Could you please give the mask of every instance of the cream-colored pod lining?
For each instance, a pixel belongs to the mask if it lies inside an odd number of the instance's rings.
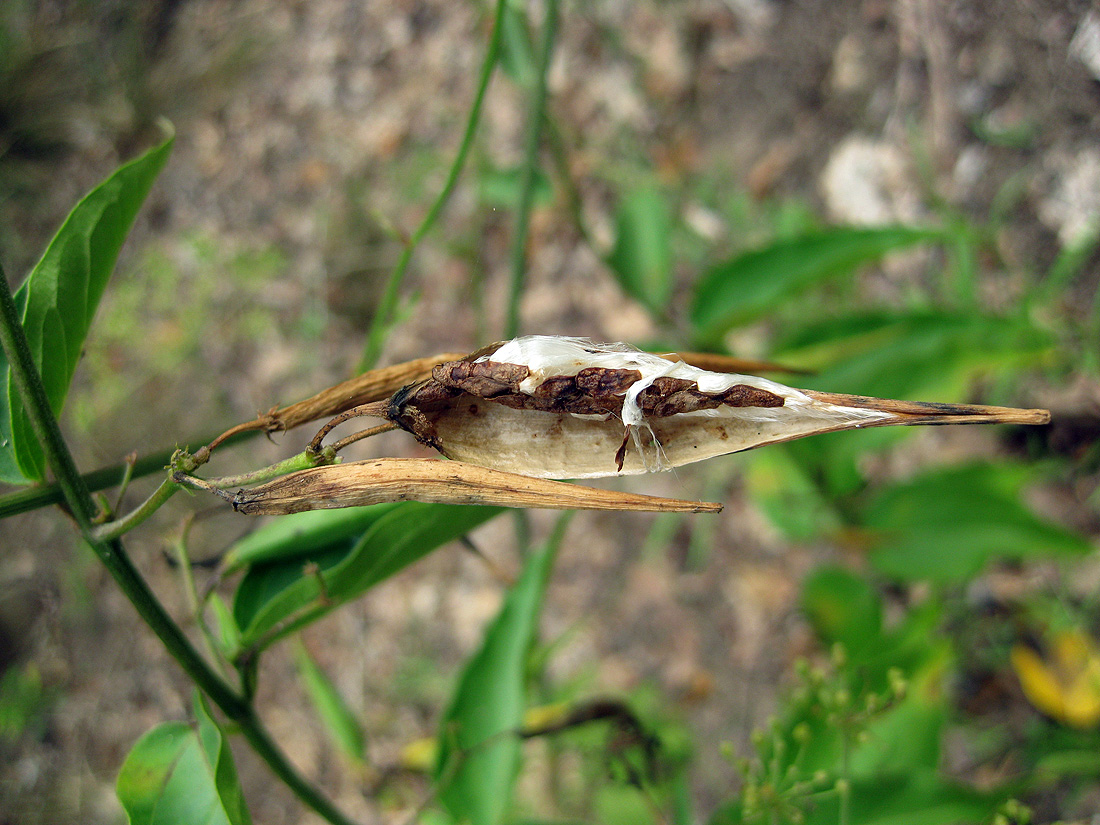
[[[859,417],[837,414],[833,426],[823,419],[820,410],[769,408],[765,417],[716,415],[710,410],[648,420],[637,438],[628,444],[621,473],[616,468],[616,453],[624,441],[624,424],[616,419],[516,409],[472,396],[462,396],[454,406],[428,415],[443,453],[453,459],[541,478],[588,478],[636,474],[669,469],[705,459],[820,432],[859,426]],[[874,420],[883,421],[894,416],[876,410]],[[739,413],[757,408],[726,408]]]

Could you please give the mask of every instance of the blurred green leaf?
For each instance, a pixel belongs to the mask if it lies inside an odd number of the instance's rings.
[[[337,547],[346,547],[364,533],[371,525],[399,505],[386,503],[363,507],[308,511],[277,518],[255,530],[232,545],[223,558],[222,567],[227,574],[249,565],[301,558],[319,554]]]
[[[940,584],[962,582],[981,571],[990,561],[1084,554],[1092,550],[1088,540],[1035,515],[1021,504],[1020,493],[1029,476],[1026,468],[984,463],[933,471],[877,492],[867,508],[864,521],[875,537],[871,560],[878,572],[900,580],[929,580]]]
[[[1062,248],[1049,270],[1046,278],[1036,291],[1041,300],[1055,300],[1084,269],[1096,252],[1100,242],[1100,221],[1094,221],[1071,242]]]
[[[41,258],[15,295],[31,354],[41,374],[51,408],[57,415],[62,409],[88,330],[129,230],[152,185],[167,160],[173,140],[170,135],[163,143],[122,166],[84,197],[69,214]],[[5,357],[0,353],[0,481],[17,484],[44,479],[44,456],[31,428]]]
[[[655,822],[653,802],[648,798],[646,790],[621,784],[607,784],[601,786],[597,791],[594,804],[597,822],[601,825],[646,825]]]
[[[9,663],[0,677],[0,744],[14,743],[26,732],[41,733],[46,728],[53,700],[52,692],[46,689],[39,669],[34,661],[23,664]]]
[[[947,708],[941,692],[934,701],[928,701],[923,697],[909,696],[868,724],[850,758],[849,766],[853,776],[867,777],[925,769],[934,771],[940,762],[941,750],[941,735],[947,719]]]
[[[358,720],[332,682],[311,657],[303,644],[296,644],[295,661],[305,689],[329,737],[343,754],[356,763],[364,762],[366,744],[365,735]]]
[[[1004,318],[970,313],[955,314],[931,310],[909,312],[866,312],[797,325],[778,343],[773,357],[816,372],[806,384],[816,389],[910,400],[961,401],[976,373],[1033,364],[1055,345],[1051,336],[1021,317]]]
[[[952,782],[942,777],[933,769],[916,769],[911,771],[879,774],[851,781],[846,822],[850,825],[941,825],[945,823],[986,822],[1001,799]],[[818,803],[811,808],[805,822],[809,825],[834,825],[842,819],[837,794],[822,794]]]
[[[217,644],[221,652],[227,659],[232,660],[237,654],[241,647],[241,635],[240,630],[230,610],[218,593],[212,593],[208,601],[214,620]]]
[[[403,502],[395,505],[374,522],[353,546],[329,546],[293,559],[253,565],[239,584],[234,600],[233,615],[242,632],[242,644],[248,647],[273,628],[307,608],[317,608],[316,618],[342,603],[356,597],[374,585],[442,545],[461,536],[499,513],[500,508]]]
[[[519,166],[503,169],[488,168],[479,175],[479,193],[481,200],[490,205],[511,209],[519,202],[525,171]],[[539,206],[549,204],[553,199],[553,186],[548,176],[539,169],[535,169],[533,185],[533,205]]]
[[[1014,374],[1019,368],[1036,363],[1053,350],[1053,339],[1021,317],[1003,318],[970,314],[954,314],[928,310],[908,313],[884,312],[861,313],[804,325],[789,331],[774,353],[777,359],[816,371],[814,375],[799,384],[823,390],[910,400],[933,401],[966,401],[976,376]],[[858,457],[911,437],[917,430],[909,428],[883,428],[831,434],[785,444],[779,449],[797,464],[806,480],[817,486],[826,501],[858,492],[863,486],[863,475],[858,469]],[[991,403],[1013,404],[1014,398],[991,398]],[[798,516],[780,514],[781,519],[798,520]],[[812,495],[795,487],[795,493],[805,497]]]
[[[519,766],[520,742],[516,732],[520,729],[526,704],[526,672],[528,657],[535,638],[542,600],[560,539],[550,541],[544,549],[529,557],[522,576],[508,594],[502,608],[487,630],[480,648],[465,667],[450,706],[441,723],[437,779],[454,773],[440,789],[439,800],[457,821],[479,825],[495,825],[504,819]]]
[[[833,504],[809,475],[808,468],[798,461],[795,453],[782,448],[754,451],[746,457],[747,463],[745,485],[754,502],[788,538],[804,542],[834,532],[842,526],[842,519]]]
[[[840,566],[824,565],[813,571],[803,584],[802,597],[802,608],[814,629],[827,647],[837,643],[841,643],[850,656],[857,657],[879,640],[882,629],[882,606],[880,596],[864,579]]]
[[[932,229],[895,226],[878,228],[835,227],[793,238],[779,240],[767,246],[746,252],[714,267],[704,274],[697,285],[690,317],[702,341],[714,341],[736,324],[753,320],[766,313],[775,310],[791,295],[830,278],[852,274],[859,266],[879,259],[889,252],[924,242],[941,240],[944,232]]]
[[[117,783],[117,793],[131,825],[247,825],[251,822],[243,797],[230,751],[221,731],[213,720],[203,699],[196,694],[195,703],[196,725],[181,722],[164,724],[148,732],[136,743],[121,768]]]
[[[629,193],[619,205],[616,215],[617,232],[615,245],[607,259],[607,264],[612,268],[625,292],[653,311],[664,312],[673,289],[671,237],[672,227],[671,217],[665,194],[657,186],[647,186]]]
[[[534,85],[538,76],[537,63],[534,46],[531,38],[524,4],[515,0],[509,0],[505,7],[501,23],[502,33],[501,67],[506,75],[519,86],[529,88]]]

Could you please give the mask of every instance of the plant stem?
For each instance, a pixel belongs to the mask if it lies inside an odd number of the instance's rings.
[[[515,230],[511,250],[511,283],[505,328],[503,338],[510,339],[516,337],[520,329],[519,306],[523,286],[526,263],[526,247],[538,165],[538,158],[548,93],[548,72],[557,31],[558,11],[558,0],[547,0],[539,56],[538,72],[529,114],[528,130],[519,203],[517,209]]]
[[[119,538],[126,533],[145,521],[181,488],[170,478],[166,478],[144,502],[132,511],[123,517],[102,525],[91,528],[90,534],[99,541],[108,541]]]
[[[260,483],[298,471],[332,463],[338,460],[330,448],[324,448],[316,454],[306,450],[280,462],[242,474],[217,478],[203,479],[207,487],[224,488],[248,486]]]
[[[66,500],[59,484],[50,483],[17,490],[0,496],[0,520],[11,516],[60,503]],[[126,477],[129,465],[125,463],[98,469],[84,474],[80,477],[90,492],[95,492],[121,484]],[[165,470],[178,447],[161,450],[138,459],[129,471],[131,478],[141,478]],[[254,437],[259,431],[238,433],[234,440]],[[211,441],[212,436],[194,440],[194,443],[206,444]]]
[[[499,56],[502,38],[502,22],[507,0],[497,0],[489,44],[481,69],[477,88],[458,152],[451,166],[443,189],[423,220],[408,241],[387,283],[369,332],[367,342],[358,367],[358,372],[364,372],[374,367],[380,356],[389,324],[396,308],[400,286],[417,246],[434,225],[454,190],[472,146],[487,89]]]
[[[55,477],[82,535],[140,615],[193,682],[234,722],[271,769],[305,804],[334,825],[351,825],[350,821],[338,811],[298,773],[275,745],[250,706],[212,670],[157,599],[128,557],[120,539],[102,540],[94,536],[92,520],[96,512],[96,505],[64,441],[24,334],[20,317],[4,272],[0,266],[0,343],[9,363],[13,380],[25,407],[33,430],[43,449],[48,466]]]
[[[204,642],[209,659],[221,677],[225,678],[226,672],[218,644],[204,619],[204,602],[198,591],[187,546],[190,529],[194,518],[188,517],[185,521],[178,539],[174,543],[175,556],[183,581],[183,587],[190,611]]]

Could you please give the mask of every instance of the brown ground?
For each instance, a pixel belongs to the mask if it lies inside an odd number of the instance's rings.
[[[124,455],[197,438],[346,377],[358,357],[364,326],[397,251],[382,222],[411,232],[438,190],[457,145],[488,30],[484,4],[405,0],[365,3],[342,0],[192,0],[180,4],[135,91],[104,97],[70,123],[78,151],[27,166],[35,186],[0,203],[7,271],[20,279],[70,204],[142,142],[134,128],[153,113],[171,118],[178,136],[172,159],[145,208],[88,346],[66,420],[84,468],[116,462]],[[799,197],[837,221],[920,218],[933,191],[972,216],[987,216],[997,193],[1016,174],[1025,183],[1003,235],[1022,266],[1044,266],[1082,219],[1100,212],[1099,66],[1088,66],[1088,2],[693,0],[676,4],[643,2],[564,4],[559,50],[551,74],[552,109],[598,243],[610,238],[612,194],[649,169],[685,195],[682,210],[693,230],[721,249],[736,225],[730,195]],[[794,609],[800,576],[834,551],[827,545],[789,546],[744,499],[734,457],[697,471],[629,483],[629,489],[685,497],[716,490],[727,503],[704,559],[688,559],[686,521],[666,546],[646,547],[652,516],[580,514],[573,522],[547,599],[544,636],[569,635],[550,671],[559,680],[580,679],[589,693],[616,693],[651,684],[696,739],[695,793],[707,813],[736,781],[718,743],[742,744],[765,716],[811,636]],[[188,685],[57,512],[42,512],[3,523],[0,608],[4,663],[35,661],[50,699],[45,719],[2,752],[0,822],[118,822],[113,777],[133,740],[156,723],[187,714]],[[453,676],[499,603],[501,584],[476,557],[450,547],[309,630],[305,643],[365,722],[373,762],[392,764],[403,742],[432,733]],[[511,212],[486,208],[470,173],[410,273],[406,291],[421,297],[386,347],[385,362],[476,346],[499,335],[504,312]],[[543,206],[533,216],[524,330],[643,342],[655,329],[577,236],[563,208]],[[418,799],[415,787],[376,800],[330,750],[294,680],[291,656],[278,648],[262,669],[263,715],[296,762],[364,822],[401,822]],[[516,85],[499,76],[492,88],[472,168],[511,167],[520,159],[526,110]],[[204,502],[178,501],[130,540],[131,553],[177,615],[184,614],[177,579],[162,555],[183,514]],[[242,770],[255,821],[275,824],[311,821],[240,747]],[[194,529],[193,555],[211,556],[246,525],[221,514]],[[486,554],[513,573],[512,523],[502,517],[474,537]],[[225,472],[263,464],[303,443],[291,434],[274,447],[253,444],[222,460]],[[990,130],[1034,129],[1025,149],[993,145],[974,136],[975,122]],[[394,436],[362,449],[361,455],[410,451],[410,440]],[[534,535],[545,536],[554,517],[533,515]],[[483,301],[470,300],[470,281],[479,282]]]

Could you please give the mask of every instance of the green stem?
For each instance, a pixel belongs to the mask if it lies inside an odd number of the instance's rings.
[[[187,546],[190,529],[193,519],[188,517],[185,521],[179,537],[174,543],[174,548],[177,562],[183,581],[184,591],[190,611],[204,642],[209,659],[213,664],[220,676],[224,679],[226,675],[223,658],[218,645],[209,627],[204,619],[204,602],[198,591]]]
[[[206,485],[222,489],[254,485],[298,471],[332,463],[337,460],[332,448],[326,447],[316,453],[304,451],[280,462],[252,471],[233,476],[205,479]]]
[[[502,37],[502,22],[507,0],[497,0],[489,45],[482,65],[474,100],[458,152],[450,168],[447,180],[440,194],[421,223],[408,241],[387,283],[369,332],[367,342],[358,367],[358,372],[364,372],[374,367],[380,357],[388,326],[396,309],[400,286],[417,246],[434,225],[454,190],[472,146],[480,118],[483,102],[500,52]]]
[[[65,498],[59,483],[52,483],[16,490],[0,496],[0,519],[64,502]],[[98,469],[82,475],[82,479],[89,492],[95,492],[119,485],[126,477],[129,465],[125,463]],[[142,478],[164,470],[178,449],[174,447],[159,451],[138,459],[132,466],[131,478]],[[255,430],[240,433],[222,445],[222,449],[230,443],[258,435],[261,431]],[[217,433],[205,438],[197,439],[193,443],[208,444]]]
[[[300,470],[307,469],[326,463],[330,463],[336,458],[330,447],[318,453],[314,454],[307,451],[275,464],[246,473],[214,479],[205,480],[206,486],[218,488],[240,487],[256,484]],[[182,487],[172,478],[166,478],[147,500],[124,517],[91,529],[92,536],[105,542],[120,537],[146,520]]]
[[[305,804],[334,825],[352,824],[301,776],[274,744],[250,706],[212,670],[157,599],[130,560],[120,540],[101,540],[94,535],[92,521],[96,513],[96,505],[64,441],[24,334],[20,317],[4,272],[0,266],[0,343],[10,365],[11,375],[28,415],[33,431],[40,442],[48,465],[55,477],[82,535],[142,618],[189,677],[222,711],[229,719],[237,723],[248,740],[273,771]]]
[[[548,72],[557,31],[558,11],[558,0],[547,0],[539,56],[538,73],[530,110],[520,197],[517,212],[510,259],[511,283],[504,336],[507,340],[516,337],[520,330],[519,305],[523,287],[526,262],[526,247],[529,231],[530,215],[533,204],[539,150],[548,94]]]
[[[91,529],[91,536],[100,541],[110,541],[120,537],[145,521],[170,498],[173,494],[179,490],[180,486],[167,477],[144,502],[132,511],[123,517]]]

